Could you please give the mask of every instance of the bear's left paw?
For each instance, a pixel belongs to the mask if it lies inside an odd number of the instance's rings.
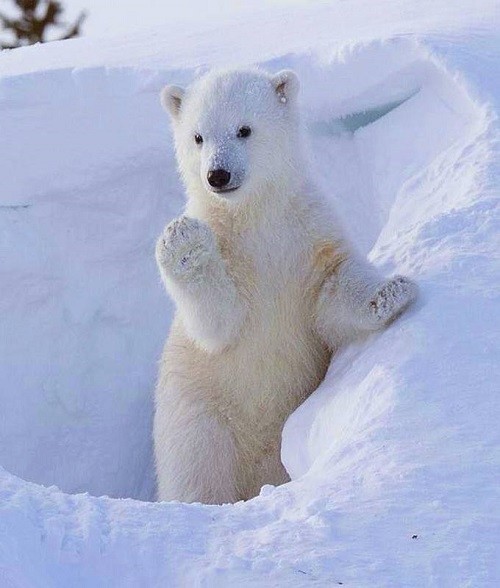
[[[393,320],[407,307],[415,300],[418,292],[418,288],[416,284],[409,279],[403,276],[395,276],[389,280],[379,288],[369,303],[370,313],[375,325],[385,325]]]

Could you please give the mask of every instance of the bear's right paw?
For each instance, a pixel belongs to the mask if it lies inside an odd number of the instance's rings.
[[[178,277],[194,277],[199,274],[202,269],[216,252],[216,244],[215,237],[208,225],[196,219],[185,216],[181,216],[168,224],[157,242],[156,251],[156,258],[159,266],[168,273]]]

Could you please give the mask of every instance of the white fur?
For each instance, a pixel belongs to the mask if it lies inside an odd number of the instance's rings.
[[[163,355],[157,388],[154,433],[159,499],[216,503],[231,502],[255,496],[263,484],[281,484],[289,479],[280,461],[280,434],[286,417],[320,384],[335,349],[362,334],[382,328],[397,316],[416,296],[416,286],[404,277],[383,280],[372,266],[355,256],[331,210],[308,174],[297,108],[298,78],[288,70],[273,76],[259,70],[213,71],[193,84],[188,92],[171,85],[162,92],[162,103],[172,116],[178,164],[189,195],[185,215],[169,224],[157,244],[156,257],[163,280],[178,309]],[[209,171],[220,167],[231,173],[230,193],[217,193],[206,180]],[[238,139],[237,132],[243,126],[251,127],[251,136]],[[204,138],[199,146],[193,138],[197,133]]]

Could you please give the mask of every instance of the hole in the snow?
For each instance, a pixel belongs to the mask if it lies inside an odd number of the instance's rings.
[[[140,93],[140,72],[91,70],[24,77],[11,87],[25,96],[57,95],[57,102],[44,101],[26,117],[26,122],[12,122],[13,100],[8,115],[0,110],[0,127],[12,153],[23,151],[24,170],[12,156],[12,205],[0,209],[3,254],[0,258],[2,327],[1,339],[2,425],[0,432],[0,463],[13,474],[46,485],[58,485],[62,490],[149,500],[154,496],[151,438],[152,396],[158,359],[172,313],[158,280],[152,253],[154,242],[164,223],[180,210],[183,195],[175,171],[172,150],[166,162],[167,124],[158,107],[157,90],[164,81],[179,82],[175,70]],[[395,248],[401,233],[409,230],[419,215],[404,213],[417,205],[413,199],[426,197],[419,214],[433,214],[432,190],[439,192],[440,176],[426,173],[438,158],[454,157],[453,146],[465,144],[475,120],[474,106],[452,77],[415,44],[402,40],[392,43],[374,43],[331,56],[292,56],[263,64],[271,70],[292,66],[302,79],[302,103],[308,123],[313,163],[325,193],[332,198],[354,241],[366,255],[375,244]],[[285,439],[284,457],[293,477],[302,473],[301,450]],[[27,146],[22,139],[34,126],[41,130]],[[30,208],[23,207],[26,194],[30,194]]]
[[[352,133],[378,120],[406,102],[416,94],[419,90],[414,90],[402,99],[390,101],[379,105],[374,105],[366,109],[341,116],[328,121],[316,121],[310,124],[309,130],[314,134],[323,134],[331,136],[339,136],[348,133]]]

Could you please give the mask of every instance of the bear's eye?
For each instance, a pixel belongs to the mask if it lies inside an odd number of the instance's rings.
[[[238,130],[237,137],[240,138],[246,138],[250,136],[251,132],[251,128],[247,126],[243,126]]]
[[[199,134],[195,134],[194,138],[197,145],[203,143],[203,137]]]

